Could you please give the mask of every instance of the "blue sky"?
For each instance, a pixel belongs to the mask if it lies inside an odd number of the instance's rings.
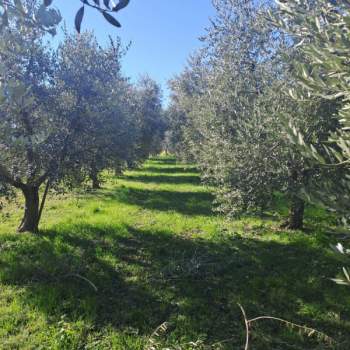
[[[132,45],[127,55],[124,59],[123,71],[135,81],[140,74],[148,74],[162,85],[165,95],[167,97],[166,83],[168,79],[182,70],[190,53],[200,46],[199,37],[205,33],[205,29],[209,24],[209,18],[214,15],[214,10],[211,4],[211,0],[131,0],[130,5],[118,14],[117,18],[121,22],[123,27],[119,29],[113,27],[106,22],[99,13],[90,9],[86,9],[86,14],[83,24],[83,29],[93,29],[100,43],[104,43],[108,39],[108,35],[119,35],[125,44],[131,41]],[[74,15],[80,6],[78,0],[56,0],[55,4],[59,9],[69,29],[73,31]]]

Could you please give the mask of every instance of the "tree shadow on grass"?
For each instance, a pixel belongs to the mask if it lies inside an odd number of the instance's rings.
[[[212,204],[214,197],[210,192],[178,192],[163,190],[151,190],[128,187],[122,187],[114,191],[104,194],[103,198],[108,198],[111,200],[116,200],[123,203],[137,205],[146,209],[162,211],[175,211],[182,214],[192,216],[196,215],[213,216],[212,208]]]
[[[151,157],[149,161],[154,164],[172,164],[174,165],[179,164],[175,158],[171,158],[155,157]]]
[[[132,174],[134,175],[129,175],[123,176],[123,180],[124,179],[131,181],[134,181],[146,183],[165,184],[192,184],[199,185],[200,183],[200,177],[195,175],[183,175],[179,176],[157,175],[138,175]]]
[[[194,342],[203,335],[208,344],[225,339],[232,338],[222,349],[241,348],[244,337],[244,327],[237,303],[241,303],[251,318],[263,314],[281,317],[317,328],[350,345],[349,292],[326,279],[338,269],[338,260],[321,249],[306,247],[305,242],[282,244],[270,241],[265,242],[253,239],[223,238],[211,242],[198,238],[186,239],[166,231],[150,231],[124,225],[118,227],[78,224],[45,231],[39,235],[3,237],[0,279],[5,284],[24,287],[23,302],[58,320],[64,313],[70,321],[84,320],[98,330],[110,325],[116,332],[131,328],[137,330],[135,337],[150,334],[154,328],[167,320],[171,325],[167,336],[169,342],[181,339]],[[254,328],[255,339],[253,348],[258,350],[275,349],[313,349],[319,342],[310,337],[302,337],[271,322],[263,322]],[[76,274],[88,279],[98,288],[97,292],[84,280],[67,276]]]
[[[87,225],[74,225],[71,230],[47,231],[41,232],[39,236],[32,236],[28,239],[12,239],[12,250],[0,257],[1,271],[1,282],[8,285],[13,285],[25,288],[24,303],[40,310],[50,317],[55,318],[58,322],[62,315],[66,315],[71,322],[82,318],[93,324],[95,329],[100,329],[109,325],[121,330],[132,327],[144,332],[157,325],[160,319],[165,319],[169,313],[169,305],[160,302],[154,294],[150,294],[146,285],[141,285],[137,282],[128,282],[129,273],[126,269],[119,270],[118,258],[122,259],[124,255],[131,257],[133,251],[131,238],[128,246],[122,249],[118,246],[118,239],[110,239],[119,232],[107,228],[97,228]],[[117,258],[112,263],[106,259],[106,254],[114,254]],[[156,309],[158,314],[154,313]]]
[[[186,165],[183,167],[158,167],[148,166],[138,171],[146,172],[145,171],[153,173],[168,174],[179,174],[194,173],[198,173],[198,169],[194,166],[190,166]]]

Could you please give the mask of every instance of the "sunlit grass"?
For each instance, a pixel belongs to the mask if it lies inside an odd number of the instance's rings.
[[[211,211],[213,197],[209,189],[201,185],[195,166],[181,164],[170,158],[160,158],[148,161],[142,169],[131,171],[118,178],[107,174],[103,190],[49,198],[39,234],[16,234],[16,228],[22,212],[14,203],[4,209],[0,230],[0,349],[145,349],[152,331],[163,322],[169,322],[168,330],[158,340],[160,349],[201,349],[229,338],[230,341],[215,345],[212,349],[241,349],[244,341],[244,326],[237,303],[241,303],[251,317],[266,314],[313,326],[335,338],[339,344],[333,348],[350,349],[350,291],[330,281],[342,263],[328,248],[331,240],[312,218],[316,209],[309,209],[309,232],[285,232],[280,230],[277,218],[244,217],[239,220],[227,220]],[[322,349],[327,347],[319,339],[302,335],[270,321],[255,326],[252,349]],[[321,210],[315,212],[327,221]]]

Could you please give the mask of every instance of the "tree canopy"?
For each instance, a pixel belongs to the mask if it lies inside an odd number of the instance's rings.
[[[334,183],[334,179],[346,182],[345,174],[330,168],[323,168],[310,160],[293,136],[293,130],[304,130],[305,138],[319,157],[326,157],[330,152],[323,146],[328,139],[328,135],[337,133],[339,122],[333,117],[339,108],[338,101],[317,95],[302,101],[297,100],[287,92],[297,90],[301,84],[293,71],[297,61],[304,66],[309,60],[303,49],[296,45],[297,41],[286,31],[284,26],[272,25],[274,16],[284,15],[269,1],[242,1],[238,0],[222,1],[218,0],[213,2],[217,13],[203,41],[203,48],[193,56],[184,72],[170,83],[173,92],[169,112],[172,127],[168,137],[173,143],[172,148],[181,156],[194,159],[201,165],[203,178],[217,188],[217,209],[231,215],[239,215],[248,211],[260,211],[269,207],[277,193],[283,193],[290,201],[290,214],[285,225],[291,228],[301,228],[305,201],[310,198],[310,193],[317,193],[317,188],[326,183]],[[294,125],[291,131],[288,125]]]
[[[61,15],[58,9],[53,7],[57,1],[53,0],[42,0],[38,1],[34,0],[0,0],[0,30],[5,27],[10,23],[11,19],[15,17],[29,25],[37,27],[54,35],[56,34],[56,27],[61,20]],[[111,0],[74,0],[82,5],[74,16],[74,24],[76,29],[80,34],[85,12],[85,8],[87,7],[97,11],[102,15],[107,22],[116,27],[121,27],[120,22],[116,19],[115,14],[127,7],[131,0],[120,0],[116,2]]]
[[[26,200],[25,213],[19,231],[37,231],[48,188],[59,186],[62,182],[69,187],[77,185],[90,178],[95,188],[100,186],[99,175],[105,169],[123,169],[147,158],[150,154],[158,152],[164,130],[160,88],[149,78],[144,79],[135,87],[121,72],[122,57],[126,53],[119,40],[110,40],[108,46],[102,48],[91,33],[67,34],[57,50],[53,50],[45,44],[44,37],[48,27],[36,26],[25,18],[13,16],[2,30],[0,41],[1,74],[0,133],[1,138],[0,171],[1,190],[9,192],[13,187],[22,191]],[[27,14],[43,10],[37,2],[27,0],[26,5]],[[43,183],[47,185],[40,205],[39,201],[39,193]]]

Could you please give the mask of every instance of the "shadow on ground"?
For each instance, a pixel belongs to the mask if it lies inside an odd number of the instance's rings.
[[[117,330],[136,329],[138,336],[150,334],[153,329],[165,321],[170,321],[169,339],[186,339],[195,341],[203,335],[208,343],[233,338],[223,349],[234,349],[242,347],[244,327],[237,303],[242,303],[250,317],[266,314],[281,317],[318,328],[335,337],[348,346],[350,342],[350,313],[349,292],[334,284],[328,279],[338,268],[339,262],[322,250],[305,247],[303,243],[284,244],[232,237],[209,242],[201,239],[185,239],[166,231],[150,231],[124,225],[119,227],[105,226],[98,227],[85,224],[71,226],[43,232],[39,235],[9,236],[0,256],[1,271],[0,278],[2,283],[24,287],[23,303],[31,305],[54,319],[65,314],[69,320],[88,320],[98,330],[108,325]],[[253,329],[257,340],[254,349],[313,349],[319,342],[310,337],[302,337],[274,323],[264,322]],[[97,292],[84,279],[73,277],[78,275],[86,278],[98,288]]]
[[[128,187],[124,186],[117,189],[117,190],[106,193],[102,198],[107,198],[110,200],[116,200],[122,203],[137,205],[146,209],[162,211],[173,211],[190,216],[198,215],[209,216],[213,216],[212,207],[212,203],[214,198],[212,194],[208,192],[178,192],[163,190],[153,190]]]
[[[163,165],[165,164],[174,165],[181,164],[177,162],[175,158],[171,158],[157,157],[153,157],[149,160],[154,164],[157,164]]]
[[[179,213],[191,216],[196,215],[213,215],[212,209],[214,196],[203,187],[198,186],[198,190],[188,191],[169,190],[137,188],[125,186],[121,186],[116,189],[108,193],[104,193],[101,199],[106,198],[124,203],[137,205],[150,210],[167,211],[175,211]],[[186,184],[193,185],[200,185],[200,177],[197,175],[193,175],[194,168],[180,169],[173,167],[160,168],[154,167],[148,167],[140,171],[149,173],[153,169],[158,170],[157,175],[152,175],[138,174],[137,170],[130,175],[124,176],[121,178],[128,181],[135,181],[147,184],[152,184],[167,185],[165,184],[176,185]],[[162,164],[168,164],[165,162],[173,160],[161,159],[158,161],[152,160],[153,163],[158,162]],[[186,175],[186,173],[191,173],[191,175]],[[176,176],[177,172],[181,175]]]
[[[119,223],[114,225],[64,224],[36,235],[10,235],[1,237],[0,248],[0,282],[6,285],[20,287],[24,291],[21,295],[22,304],[41,311],[53,324],[59,322],[62,315],[66,315],[68,321],[93,325],[93,329],[102,332],[108,327],[116,332],[127,332],[136,338],[149,336],[156,327],[166,321],[171,325],[165,337],[168,342],[164,348],[181,340],[187,342],[203,338],[207,345],[229,338],[229,342],[223,344],[222,349],[241,349],[244,342],[244,324],[237,303],[243,304],[249,317],[264,315],[275,316],[314,327],[336,338],[339,345],[327,348],[348,350],[350,346],[350,292],[328,280],[339,270],[340,263],[337,257],[330,255],[327,249],[312,246],[301,239],[287,244],[240,237],[226,232],[209,241],[201,238],[179,236],[168,230],[148,230]],[[122,186],[114,191],[96,193],[100,200],[115,200],[153,210],[174,211],[187,215],[212,215],[210,208],[213,197],[209,192],[178,192],[142,189]],[[311,337],[303,336],[276,323],[267,321],[257,324],[253,329],[252,350],[267,350],[326,349],[321,341]],[[159,176],[170,181],[170,176]],[[168,160],[171,165],[176,161]]]
[[[153,173],[170,174],[174,174],[179,173],[177,174],[190,173],[197,173],[198,171],[198,169],[197,168],[193,166],[189,166],[185,165],[184,167],[176,166],[178,167],[172,166],[174,167],[156,167],[148,166],[141,170],[139,171],[145,171]]]
[[[123,176],[124,179],[131,181],[136,181],[146,183],[169,184],[177,185],[178,184],[191,184],[198,185],[200,184],[200,180],[199,176],[193,175],[170,176],[168,175],[138,175],[132,174],[134,175]]]

